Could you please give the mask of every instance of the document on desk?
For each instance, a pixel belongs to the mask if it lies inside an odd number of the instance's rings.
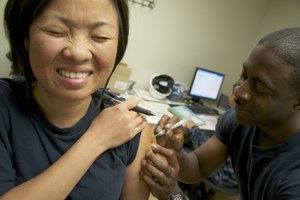
[[[201,129],[205,130],[209,130],[214,131],[217,123],[218,119],[219,116],[212,115],[196,114],[191,111],[187,106],[174,106],[169,108],[169,111],[175,115],[179,116],[182,119],[189,118],[195,122],[199,127]]]
[[[177,106],[169,107],[169,111],[173,114],[178,116],[181,119],[189,119],[193,121],[199,126],[201,126],[205,124],[207,122],[200,117],[191,111],[187,106],[183,105],[181,106]]]
[[[173,114],[168,111],[168,110],[170,106],[167,104],[165,104],[154,102],[142,100],[143,101],[140,101],[139,105],[142,106],[142,107],[150,110],[156,114],[155,116],[146,116],[147,121],[151,124],[154,125],[156,125],[163,115],[165,115],[172,116]]]
[[[161,103],[156,101],[146,100],[140,96],[138,94],[137,96],[141,98],[139,105],[154,112],[157,115],[153,116],[146,116],[147,121],[152,125],[156,125],[163,115],[165,114],[169,116],[173,116],[175,114],[171,112],[170,113],[169,108],[172,108],[166,103]],[[197,116],[196,117],[192,117],[192,121],[193,119],[198,124],[201,129],[208,130],[215,130],[215,126],[217,122],[218,118],[218,116],[199,115],[193,114]],[[125,94],[121,95],[125,98],[127,98],[132,95]],[[150,97],[145,97],[148,98],[152,98]],[[142,94],[141,92],[140,95]]]
[[[196,115],[198,116],[203,120],[205,121],[205,124],[199,126],[199,128],[205,130],[209,130],[214,131],[217,123],[218,119],[219,116],[207,115],[199,114],[201,115]]]
[[[155,113],[155,116],[145,116],[147,121],[151,124],[154,125],[156,125],[163,115],[165,115],[172,116],[173,114],[169,112],[168,108],[170,107],[168,104],[151,101],[145,100],[139,96],[137,94],[136,96],[140,98],[139,105],[140,106],[146,109],[150,110]],[[122,94],[121,96],[127,99],[128,98],[134,95],[126,93]]]

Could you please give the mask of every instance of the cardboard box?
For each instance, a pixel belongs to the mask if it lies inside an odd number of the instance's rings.
[[[124,63],[120,63],[112,75],[110,80],[108,84],[109,91],[114,92],[118,94],[122,94],[126,92],[132,69],[128,67],[128,65]]]

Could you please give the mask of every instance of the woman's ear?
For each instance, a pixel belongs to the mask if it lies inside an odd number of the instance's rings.
[[[25,37],[24,42],[24,46],[27,52],[28,52],[29,44],[28,37]]]
[[[300,111],[300,96],[298,96],[298,102],[293,106],[293,110],[296,111]]]

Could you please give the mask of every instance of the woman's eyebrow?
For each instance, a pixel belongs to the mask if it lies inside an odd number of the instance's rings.
[[[75,27],[77,26],[76,22],[67,18],[63,16],[55,15],[47,15],[49,16],[45,16],[41,19],[44,21],[53,20],[53,19],[59,21],[68,26],[72,26]],[[94,28],[98,27],[103,26],[110,28],[114,28],[113,24],[110,23],[103,20],[99,21],[96,21],[91,23],[87,25],[90,28]]]

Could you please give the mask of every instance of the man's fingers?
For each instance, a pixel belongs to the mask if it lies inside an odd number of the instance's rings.
[[[169,121],[166,121],[163,127],[164,128],[169,132],[171,127],[179,121],[179,117],[175,115],[172,116],[172,117],[167,120]]]
[[[163,115],[159,121],[155,129],[156,132],[158,132],[164,129],[165,126],[168,122],[170,118],[168,115]]]
[[[167,158],[165,156],[155,153],[152,151],[148,151],[145,156],[146,160],[151,163],[151,165],[155,166],[155,170],[157,168],[160,170],[157,170],[158,172],[163,171],[167,166],[168,168],[169,164]],[[150,168],[152,174],[153,174],[156,172]],[[155,145],[157,144],[152,144]]]
[[[161,169],[157,166],[160,166],[160,164],[157,165],[157,160],[156,161],[152,159],[153,161],[154,162],[148,160],[148,161],[145,160],[142,162],[143,168],[142,174],[143,176],[148,178],[149,179],[153,179],[151,182],[153,181],[162,186],[167,184],[167,178],[166,176],[172,175],[171,168],[164,159],[161,159],[161,157],[154,154],[148,153],[148,157],[150,154],[152,155],[155,157],[160,157],[158,160],[159,160],[158,164],[159,162],[163,162],[165,163],[163,169]],[[150,180],[148,181],[150,182]]]
[[[169,166],[171,166],[173,168],[178,168],[179,166],[175,151],[162,147],[157,144],[153,144],[152,147],[154,153],[157,153],[154,155],[148,154],[147,157],[150,158],[151,162],[158,168],[163,171],[168,175],[169,175],[172,173]],[[162,159],[162,157],[166,159],[168,160],[166,160]],[[161,157],[156,156],[158,155],[161,155]]]
[[[161,185],[157,182],[156,181],[153,177],[148,175],[149,174],[143,173],[141,175],[146,183],[149,185],[152,190],[157,190],[161,189]]]
[[[169,122],[172,126],[173,125],[179,121],[179,117],[175,115],[174,115],[170,118]]]

